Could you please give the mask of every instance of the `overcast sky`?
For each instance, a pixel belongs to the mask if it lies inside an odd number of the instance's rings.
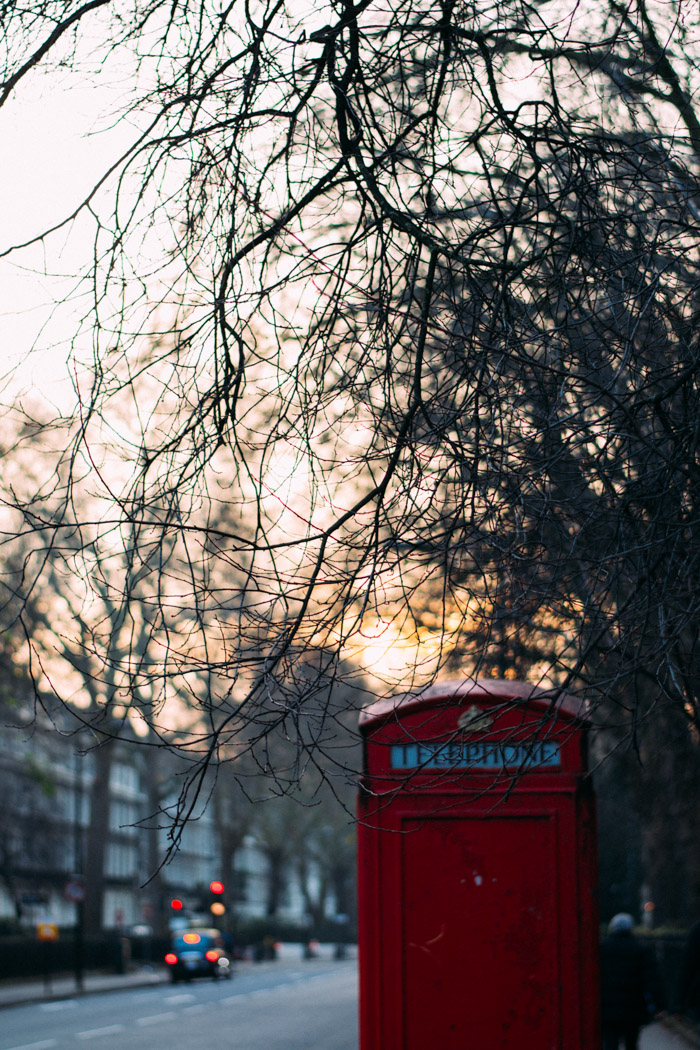
[[[109,76],[99,86],[75,74],[38,71],[0,111],[0,140],[3,144],[3,163],[0,167],[0,251],[22,242],[66,217],[85,196],[105,168],[134,135],[126,120],[107,130],[110,112],[118,105],[122,93],[118,81],[110,87]],[[54,304],[75,283],[70,278],[80,271],[90,250],[91,225],[86,220],[49,238],[46,243],[0,259],[0,375],[22,362],[16,382],[1,397],[6,402],[10,393],[33,386],[47,398],[65,403],[68,390],[61,394],[56,384],[66,375],[66,347],[75,326],[70,310],[55,311]],[[52,352],[32,355],[29,365],[25,364],[36,341]]]

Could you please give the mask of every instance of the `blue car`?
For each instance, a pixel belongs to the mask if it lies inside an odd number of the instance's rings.
[[[215,929],[193,928],[179,932],[174,936],[172,948],[165,956],[165,962],[169,966],[172,983],[181,980],[188,981],[195,977],[228,978],[232,976],[231,959],[221,932]]]

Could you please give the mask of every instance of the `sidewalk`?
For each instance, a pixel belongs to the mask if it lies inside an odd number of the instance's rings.
[[[33,979],[5,981],[0,981],[0,1008],[33,1002],[43,1002],[71,998],[77,995],[103,992],[125,988],[147,986],[166,983],[169,975],[162,969],[145,967],[123,975],[96,973],[86,973],[83,978],[83,986],[82,991],[78,989],[74,975],[51,977],[47,982],[43,979]]]

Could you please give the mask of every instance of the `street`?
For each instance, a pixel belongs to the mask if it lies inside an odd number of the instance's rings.
[[[81,1046],[97,1050],[229,1050],[235,1046],[239,1050],[357,1050],[357,991],[356,962],[320,962],[258,972],[249,971],[228,981],[195,981],[188,984],[165,985],[10,1008],[0,1014],[0,1050],[73,1050]]]
[[[161,984],[11,1007],[0,1010],[0,1050],[72,1050],[84,1046],[88,1050],[257,1050],[358,1050],[356,961],[333,963],[321,960],[296,964],[288,959],[279,965],[244,970],[230,982],[195,981],[186,985]],[[640,1050],[684,1050],[688,1043],[657,1024],[643,1030]]]

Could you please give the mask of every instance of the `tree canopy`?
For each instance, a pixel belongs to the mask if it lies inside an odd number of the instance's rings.
[[[696,106],[698,14],[696,0],[347,0],[320,3],[189,0],[46,0],[3,5],[2,102],[8,105],[39,77],[49,85],[66,66],[98,80],[120,70],[120,99],[134,139],[87,196],[47,228],[3,249],[20,260],[27,244],[63,236],[79,216],[93,231],[73,293],[82,310],[72,343],[75,412],[25,414],[8,446],[4,492],[5,622],[23,625],[36,660],[48,671],[47,579],[63,580],[49,618],[72,667],[87,655],[106,707],[138,717],[159,738],[172,737],[181,706],[202,716],[175,741],[207,762],[221,750],[251,748],[260,769],[274,768],[269,735],[280,732],[296,746],[290,781],[310,762],[331,770],[338,725],[369,639],[411,643],[413,656],[361,686],[379,691],[423,683],[455,664],[470,674],[512,674],[585,695],[601,722],[637,747],[656,716],[689,746],[700,729],[698,286],[700,125]],[[80,631],[73,630],[71,608],[81,608]],[[31,613],[43,601],[43,627]]]

